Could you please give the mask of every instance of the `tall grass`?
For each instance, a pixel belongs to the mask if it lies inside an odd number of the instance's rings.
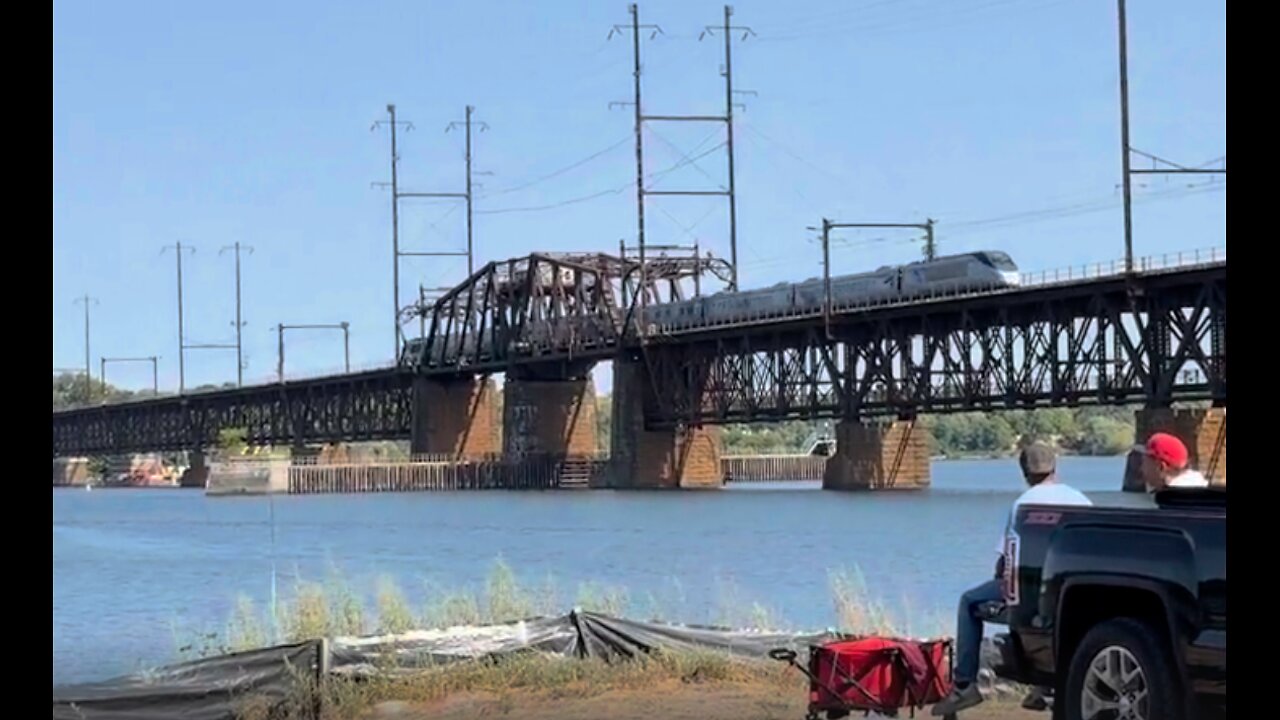
[[[268,608],[259,608],[245,595],[238,596],[222,630],[201,629],[180,634],[179,653],[186,658],[244,650],[280,642],[295,642],[313,638],[372,634],[398,634],[414,629],[502,623],[563,613],[568,609],[558,585],[551,576],[536,584],[524,584],[509,564],[498,558],[480,588],[426,588],[419,606],[412,603],[394,578],[385,575],[376,579],[371,608],[335,568],[322,583],[295,576],[292,586],[285,588],[274,618]],[[732,581],[719,581],[708,613],[701,616],[688,605],[683,587],[676,581],[666,592],[648,590],[636,597],[627,588],[592,582],[579,583],[575,593],[563,595],[577,608],[610,615],[665,622],[703,622],[741,629],[783,631],[795,628],[771,606],[746,596]],[[834,629],[847,633],[919,636],[937,636],[949,631],[940,612],[920,618],[906,601],[890,606],[871,592],[857,569],[831,571],[828,579]]]

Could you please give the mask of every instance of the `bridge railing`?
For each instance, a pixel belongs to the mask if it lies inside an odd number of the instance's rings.
[[[1020,274],[1021,286],[1026,287],[1076,282],[1124,275],[1126,271],[1125,259],[1115,259],[1108,262],[1088,263]],[[1134,270],[1141,273],[1188,268],[1225,261],[1227,252],[1224,248],[1208,248],[1139,257],[1134,259]]]
[[[883,298],[832,304],[832,314],[838,314],[1013,292],[1033,288],[1071,284],[1126,275],[1125,261],[1121,260],[1067,266],[1055,269],[1021,273],[1019,286],[998,286],[944,290],[913,294],[905,298]],[[646,324],[645,334],[649,337],[675,336],[728,327],[738,327],[782,320],[798,320],[822,316],[822,307],[780,308],[775,311],[730,317],[694,325],[670,326]],[[1146,273],[1183,270],[1225,262],[1227,249],[1220,247],[1160,254],[1134,258],[1135,272]]]

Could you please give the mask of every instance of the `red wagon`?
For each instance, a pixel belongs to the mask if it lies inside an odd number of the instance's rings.
[[[800,665],[793,650],[777,649],[770,652],[770,658],[792,664],[810,679],[810,687],[807,720],[818,720],[823,712],[828,720],[844,717],[855,711],[874,712],[894,718],[900,709],[910,709],[913,718],[915,710],[941,701],[951,691],[952,643],[949,639],[925,640],[873,637],[845,639],[810,647],[807,667]]]

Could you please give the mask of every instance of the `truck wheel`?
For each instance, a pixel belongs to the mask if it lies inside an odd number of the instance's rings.
[[[1178,675],[1159,639],[1160,633],[1146,623],[1133,619],[1123,618],[1105,622],[1091,629],[1077,648],[1070,662],[1064,695],[1054,699],[1065,707],[1065,720],[1185,720],[1185,704]]]

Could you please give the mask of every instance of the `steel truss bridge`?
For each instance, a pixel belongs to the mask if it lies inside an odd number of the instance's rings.
[[[913,299],[909,302],[831,308],[829,312],[781,314],[674,331],[644,323],[646,306],[685,298],[689,281],[724,269],[721,261],[695,257],[658,257],[641,268],[634,260],[602,254],[538,254],[489,264],[430,305],[419,306],[424,336],[407,344],[396,368],[53,412],[53,456],[193,449],[215,445],[220,428],[244,428],[251,445],[407,439],[412,427],[412,384],[415,377],[455,377],[516,370],[552,375],[603,360],[624,359],[645,363],[652,381],[644,399],[646,421],[654,427],[799,418],[901,416],[930,413],[1094,404],[1144,404],[1155,408],[1185,399],[1226,403],[1226,260],[993,291]]]

